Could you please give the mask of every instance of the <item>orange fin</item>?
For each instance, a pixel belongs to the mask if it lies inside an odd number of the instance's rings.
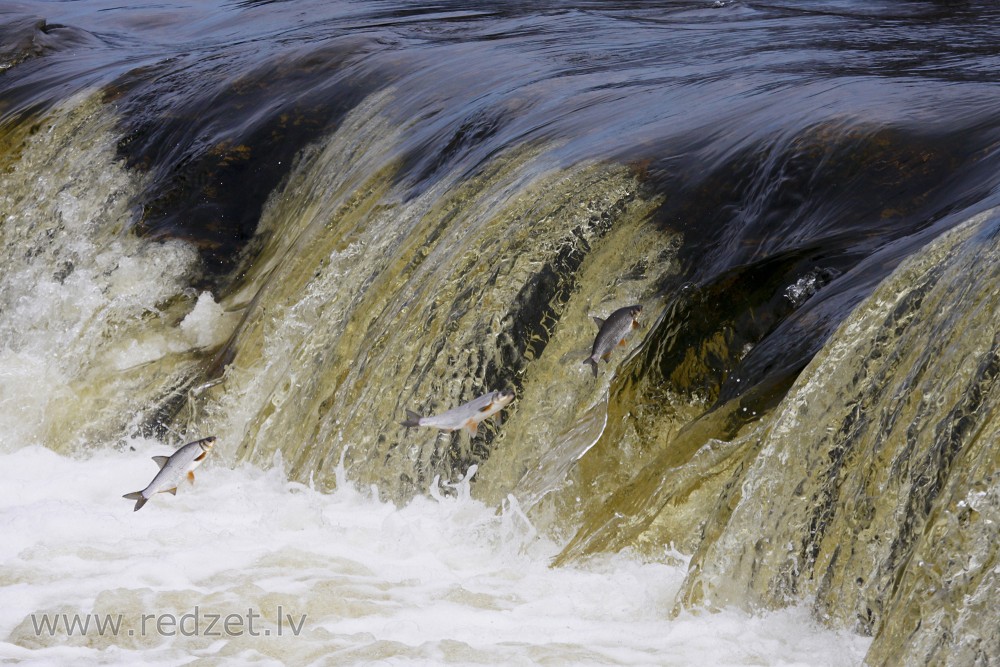
[[[193,460],[197,461],[201,461],[205,459],[208,453],[208,451],[202,451],[204,452]]]
[[[192,470],[187,473],[187,479],[193,484],[195,481],[195,476]]]
[[[623,338],[619,341],[618,345],[621,346],[625,346],[627,343],[627,339]]]
[[[610,360],[611,352],[612,351],[608,351],[601,356],[601,359],[607,362],[608,361]],[[596,368],[596,363],[595,366]]]
[[[491,402],[479,410],[481,412],[487,412],[491,409],[493,408],[493,402]]]
[[[177,489],[178,488],[174,487],[170,489],[165,489],[163,492],[169,493],[175,496],[177,492]]]
[[[473,436],[477,435],[478,427],[478,422],[472,419],[471,419],[466,422],[465,427],[469,432]]]

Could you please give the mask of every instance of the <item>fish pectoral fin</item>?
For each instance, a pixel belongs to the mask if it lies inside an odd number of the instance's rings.
[[[476,437],[478,429],[478,422],[473,419],[469,419],[464,425],[471,435]]]
[[[593,319],[598,328],[599,329],[603,328],[604,324],[605,324],[606,320],[602,318],[594,316]]]
[[[195,476],[192,470],[187,473],[187,479],[193,484],[195,481]]]
[[[205,459],[208,453],[208,451],[204,451],[204,452],[193,460],[199,462]]]
[[[166,465],[169,460],[170,456],[153,456],[152,459],[162,469]]]
[[[490,403],[480,409],[479,412],[487,412],[493,408],[494,404],[495,403],[491,401]]]

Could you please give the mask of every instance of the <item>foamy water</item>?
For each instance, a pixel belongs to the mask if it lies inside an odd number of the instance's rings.
[[[136,441],[132,452],[103,451],[83,459],[64,457],[37,445],[0,456],[0,573],[3,603],[0,607],[0,658],[43,662],[86,661],[107,664],[174,664],[200,658],[222,658],[241,663],[334,664],[591,664],[859,665],[870,640],[817,627],[803,608],[754,617],[733,610],[668,617],[685,566],[637,562],[623,555],[608,556],[580,567],[554,569],[547,566],[558,546],[539,536],[514,508],[500,514],[468,497],[462,484],[451,498],[436,493],[399,509],[346,486],[328,495],[288,481],[280,469],[229,468],[219,459],[201,468],[195,485],[183,484],[176,497],[161,493],[138,513],[120,495],[143,487],[157,470],[149,455],[171,451],[150,441]],[[119,620],[100,635],[97,624]],[[72,635],[65,628],[77,618]]]

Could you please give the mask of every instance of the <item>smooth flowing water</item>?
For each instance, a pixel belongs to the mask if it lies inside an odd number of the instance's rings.
[[[492,3],[306,2],[107,3],[0,3],[0,448],[4,534],[0,651],[17,659],[173,662],[187,658],[312,662],[730,664],[984,663],[1000,658],[1000,635],[988,603],[997,591],[994,391],[996,234],[1000,137],[1000,13],[990,4],[819,2]],[[156,471],[149,457],[210,433],[220,439],[196,481],[134,513],[120,495],[143,487]],[[475,436],[402,427],[406,409],[432,414],[502,387],[518,398]],[[644,326],[593,377],[584,363],[597,330],[591,319],[639,302]],[[199,620],[203,614],[260,614],[267,633],[148,632],[141,618]],[[38,629],[38,619],[120,617],[123,629],[109,634]],[[277,625],[305,618],[301,634]]]

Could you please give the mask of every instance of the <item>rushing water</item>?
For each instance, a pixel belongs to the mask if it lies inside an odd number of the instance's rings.
[[[522,515],[512,510],[500,515],[467,497],[468,486],[457,485],[461,498],[421,498],[401,509],[345,487],[326,495],[286,480],[279,466],[266,473],[248,467],[202,469],[195,487],[180,490],[173,504],[154,501],[137,514],[109,488],[108,477],[130,484],[146,477],[153,465],[145,454],[102,453],[84,460],[64,458],[42,448],[28,447],[4,456],[0,513],[5,527],[1,656],[50,664],[171,664],[224,661],[228,664],[702,664],[857,664],[871,639],[822,629],[802,607],[758,617],[733,609],[720,614],[690,613],[671,620],[670,607],[685,574],[681,555],[673,564],[645,563],[618,555],[601,558],[582,568],[548,568],[558,545],[539,537]],[[136,442],[152,451],[170,453],[163,445]]]
[[[491,3],[299,2],[111,3],[0,3],[0,451],[5,465],[4,518],[2,650],[17,658],[176,661],[187,655],[312,661],[726,663],[988,662],[1000,658],[1000,634],[987,602],[997,591],[994,389],[994,243],[1000,174],[1000,12],[989,4],[820,2]],[[182,614],[192,607],[274,609],[310,618],[300,643],[254,638],[77,637],[33,632],[32,617],[58,613]],[[135,513],[119,496],[149,482],[152,454],[211,433],[220,439],[198,482]],[[401,427],[406,409],[433,413],[505,386],[517,400],[475,437]],[[642,302],[644,327],[593,379],[583,363],[596,331],[591,318]]]

